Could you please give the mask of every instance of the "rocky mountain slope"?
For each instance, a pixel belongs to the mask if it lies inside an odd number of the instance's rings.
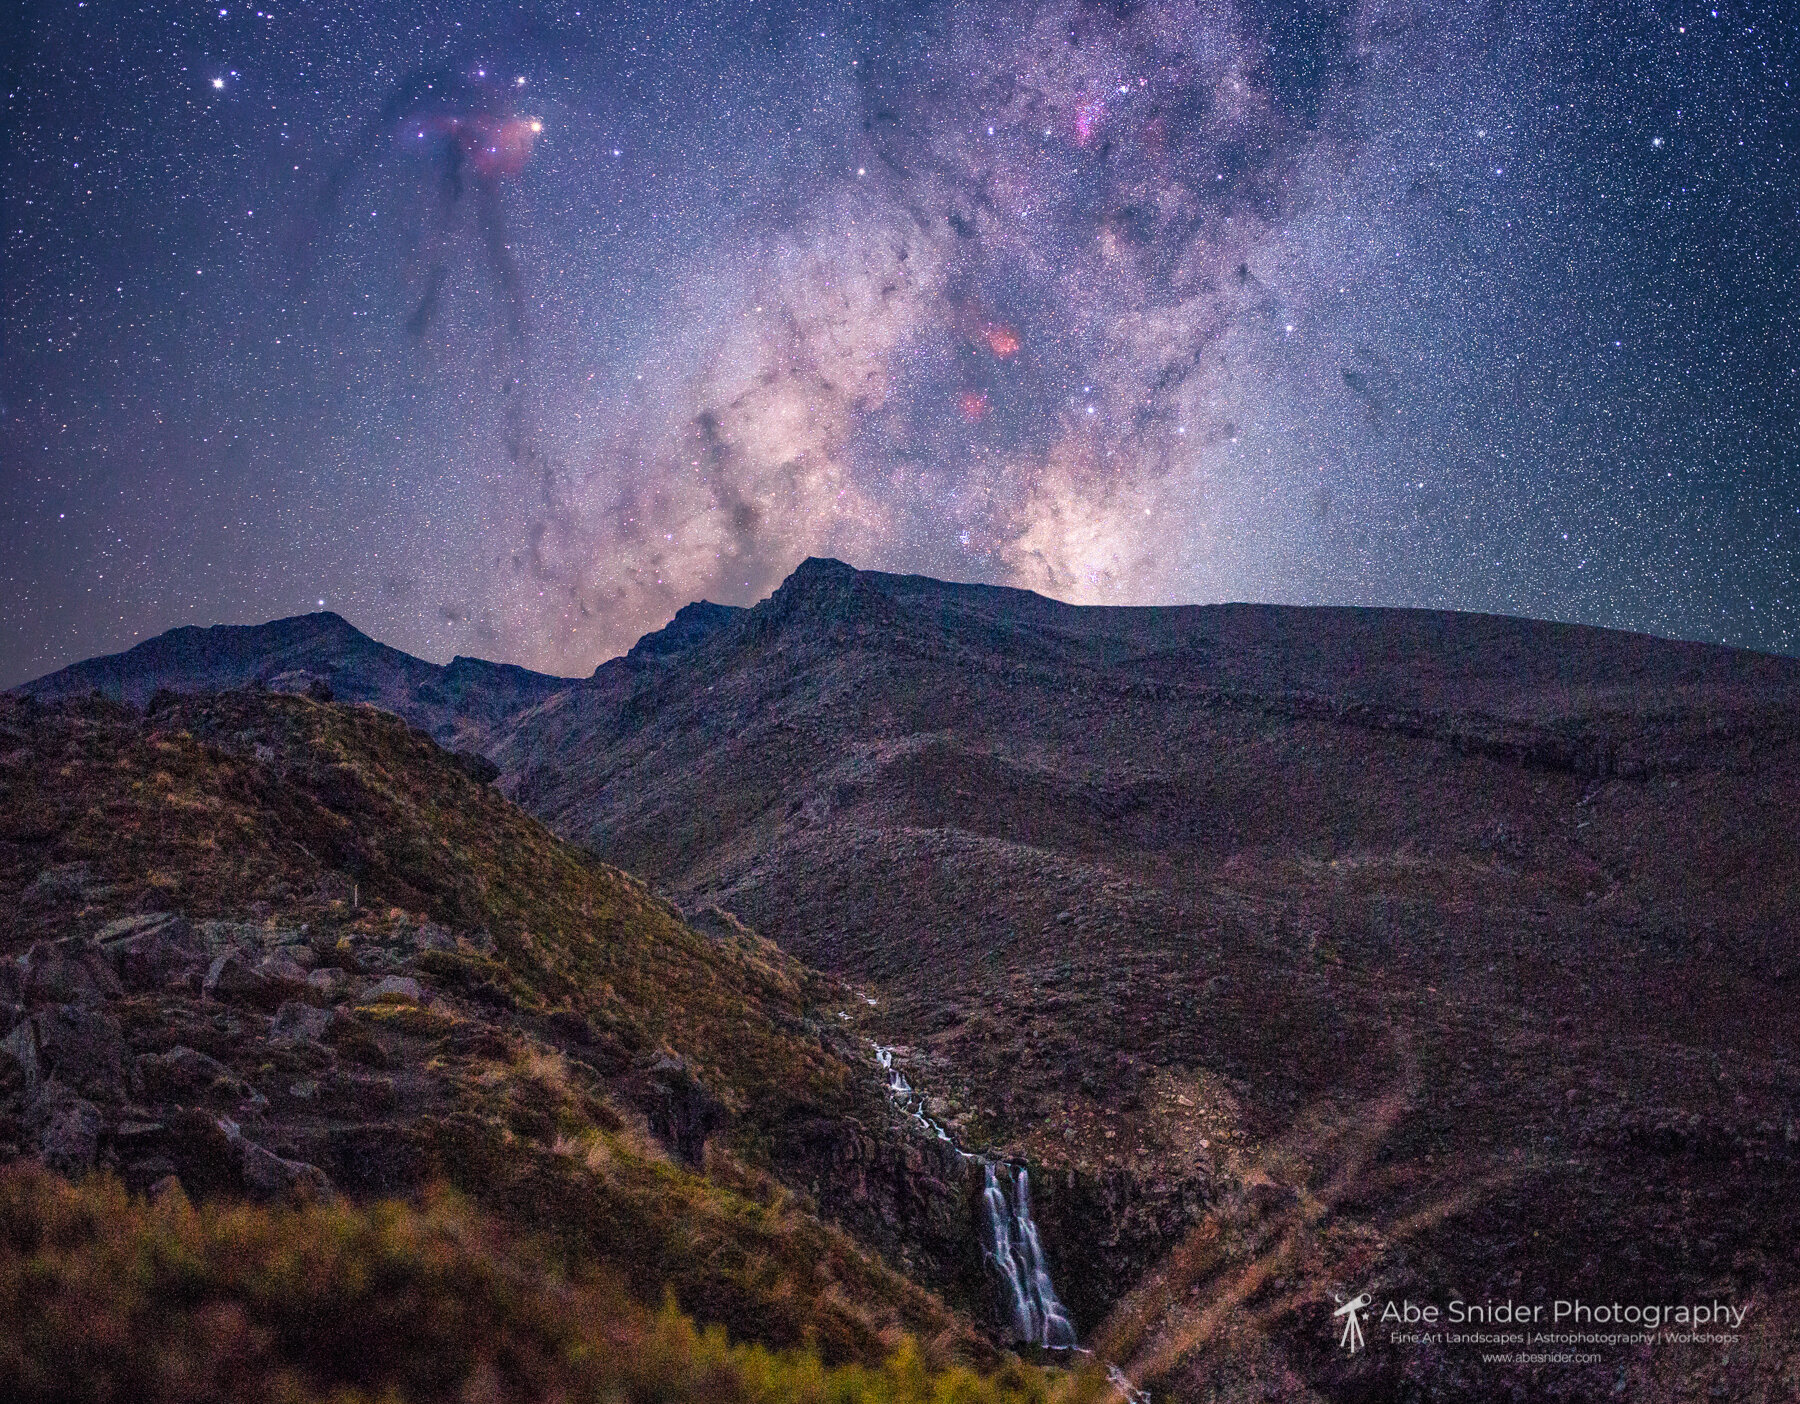
[[[811,1353],[812,1363],[879,1365],[910,1336],[929,1343],[917,1390],[956,1361],[994,1371],[967,1184],[935,1173],[886,1096],[868,1045],[845,1030],[849,993],[718,912],[690,924],[638,882],[552,837],[424,736],[385,712],[256,690],[188,698],[162,693],[145,712],[98,697],[47,705],[34,698],[0,698],[0,1163],[27,1156],[73,1178],[99,1168],[159,1202],[218,1197],[320,1204],[455,1188],[473,1207],[455,1252],[500,1277],[611,1273],[602,1299],[630,1296],[619,1330],[640,1335],[663,1298],[742,1341]],[[24,1293],[40,1332],[28,1341],[0,1328],[0,1352],[19,1370],[55,1371],[62,1311],[77,1309],[94,1254],[140,1252],[144,1235],[183,1241],[238,1301],[256,1276],[206,1235],[241,1231],[270,1246],[306,1230],[287,1220],[201,1231],[145,1220],[136,1239],[94,1238],[93,1209],[32,1183],[0,1186],[0,1294],[24,1251],[48,1234],[71,1258],[67,1306]],[[892,1263],[962,1294],[977,1316],[959,1315]],[[375,1232],[355,1217],[314,1223],[327,1236]],[[239,1302],[298,1330],[293,1304]],[[1009,1366],[991,1380],[1042,1393],[1044,1383]],[[150,1370],[122,1344],[105,1369]],[[151,1395],[192,1398],[165,1380]],[[125,1318],[149,1305],[110,1301]],[[43,1397],[70,1397],[43,1375]],[[436,1220],[403,1230],[432,1238]]]
[[[480,734],[503,791],[562,835],[645,879],[722,933],[749,927],[848,986],[833,1016],[846,1037],[879,1037],[936,1119],[963,1143],[1028,1158],[1049,1267],[1083,1337],[1177,1398],[1790,1398],[1800,1384],[1792,1327],[1800,1322],[1800,1070],[1792,1008],[1800,940],[1800,662],[1587,628],[1447,613],[1249,606],[1106,610],[811,561],[754,609],[697,606],[586,681],[552,690]],[[1603,1349],[1586,1362],[1491,1364],[1456,1343],[1337,1350],[1336,1301],[1361,1291],[1420,1300],[1727,1299],[1751,1310],[1741,1349]],[[787,1119],[788,1182],[821,1168],[820,1203],[979,1315],[980,1271],[939,1191],[918,1192],[882,1135],[847,1138],[830,1113]],[[954,1182],[955,1158],[930,1163],[926,1182]]]
[[[1192,1397],[1268,1374],[1298,1381],[1283,1397],[1399,1398],[1415,1377],[1454,1397],[1605,1393],[1628,1375],[1636,1398],[1704,1387],[1611,1354],[1590,1368],[1481,1369],[1455,1348],[1334,1353],[1333,1291],[1532,1298],[1726,1292],[1774,1322],[1795,1311],[1800,1070],[1792,1012],[1800,936],[1800,662],[1570,626],[1404,611],[1269,608],[1075,609],[1033,596],[806,563],[770,600],[716,628],[654,671],[615,669],[549,702],[494,746],[506,789],[555,828],[694,905],[724,906],[808,962],[860,982],[882,1000],[875,1024],[957,1135],[1027,1153],[1040,1171],[1039,1213],[1062,1291],[1082,1328]],[[1184,1280],[1162,1297],[1127,1296],[1159,1262]],[[1204,1272],[1180,1255],[1195,1240],[1213,1243]],[[1725,1369],[1702,1354],[1654,1369]],[[1757,1369],[1792,1379],[1793,1353]]]

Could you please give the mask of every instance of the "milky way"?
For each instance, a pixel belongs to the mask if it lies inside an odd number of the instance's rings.
[[[259,619],[328,605],[386,640],[434,658],[462,651],[581,673],[693,599],[754,601],[808,553],[1112,604],[1247,599],[1472,608],[1602,623],[1789,651],[1799,648],[1795,160],[1792,32],[1745,8],[1239,3],[536,9],[497,23],[470,5],[274,11],[78,5],[21,19],[7,78],[5,335],[0,364],[8,682],[180,623]]]

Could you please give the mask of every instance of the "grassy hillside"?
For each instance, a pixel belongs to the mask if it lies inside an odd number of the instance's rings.
[[[932,1361],[910,1338],[879,1364],[828,1366],[810,1349],[777,1351],[731,1343],[720,1329],[705,1331],[671,1305],[653,1312],[612,1272],[563,1273],[528,1243],[456,1196],[434,1195],[421,1206],[267,1208],[209,1203],[196,1209],[177,1193],[150,1204],[98,1180],[76,1189],[41,1172],[0,1171],[0,1371],[14,1400],[279,1401],[566,1399],[671,1404],[1043,1404],[1101,1397],[1100,1381],[1056,1378],[1014,1362],[988,1375]]]
[[[939,1358],[993,1364],[994,1349],[940,1301],[829,1225],[778,1176],[790,1126],[877,1135],[890,1112],[863,1056],[831,1025],[836,988],[730,922],[704,936],[639,883],[553,838],[427,738],[386,713],[259,691],[156,701],[145,714],[99,699],[50,705],[0,698],[0,1140],[0,1157],[36,1156],[72,1176],[106,1171],[138,1193],[178,1181],[185,1195],[283,1202],[370,1199],[447,1183],[508,1232],[530,1234],[546,1262],[610,1273],[645,1311],[671,1293],[683,1309],[746,1340],[876,1367],[912,1332]],[[20,1214],[52,1213],[39,1185]]]
[[[482,932],[493,947],[465,941],[427,962],[448,984],[492,992],[514,1011],[584,1020],[606,1053],[616,1057],[665,1042],[697,1061],[738,1106],[777,1117],[797,1100],[828,1098],[843,1085],[844,1067],[796,1029],[804,1012],[824,990],[806,970],[768,945],[724,947],[690,930],[640,883],[555,839],[423,736],[382,711],[315,704],[303,698],[243,692],[171,702],[145,719],[97,701],[48,710],[9,701],[0,715],[7,751],[0,888],[10,899],[0,930],[16,950],[34,937],[66,935],[69,919],[97,925],[116,915],[147,910],[320,925],[343,942],[377,938],[397,922],[434,922],[459,935]]]

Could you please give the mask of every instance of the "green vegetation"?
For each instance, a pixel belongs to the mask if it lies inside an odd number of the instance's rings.
[[[722,1329],[703,1330],[671,1304],[650,1311],[608,1273],[564,1274],[531,1243],[451,1193],[429,1193],[417,1207],[396,1203],[270,1208],[210,1203],[193,1208],[177,1192],[151,1204],[102,1179],[73,1186],[38,1171],[0,1172],[0,1377],[17,1400],[258,1401],[594,1400],[615,1404],[811,1404],[1070,1404],[1106,1393],[1100,1380],[1053,1375],[1013,1362],[985,1375],[945,1362],[910,1337],[878,1364],[829,1367],[814,1349],[773,1350],[729,1343]]]
[[[822,1370],[819,1397],[879,1397],[910,1337],[945,1368],[1006,1369],[1000,1353],[939,1299],[821,1217],[812,1198],[833,1167],[781,1158],[802,1130],[870,1145],[890,1116],[864,1056],[829,1016],[843,996],[836,986],[737,925],[703,935],[641,883],[551,835],[423,735],[378,709],[250,691],[155,701],[144,713],[96,698],[48,706],[0,697],[0,957],[91,933],[133,913],[179,913],[205,948],[186,977],[93,990],[92,1054],[157,1076],[82,1087],[97,1132],[85,1160],[143,1190],[172,1169],[196,1200],[277,1195],[249,1182],[218,1118],[356,1198],[448,1186],[470,1206],[456,1222],[530,1239],[538,1273],[605,1285],[608,1319],[676,1340],[654,1314],[664,1300],[737,1344],[695,1337],[687,1356],[750,1381],[719,1398],[760,1398],[757,1372]],[[102,1189],[63,1199],[39,1184],[16,1195],[14,1286],[44,1270],[43,1225],[92,1223],[70,1263],[146,1295],[101,1298],[97,1343],[115,1328],[140,1383],[168,1333],[178,1355],[206,1334],[204,1300],[154,1320],[164,1286],[142,1287],[149,1243],[231,1232],[252,1236],[242,1267],[306,1261],[327,1278],[297,1321],[342,1315],[329,1245],[379,1230],[419,1247],[454,1238],[440,1209],[201,1209],[194,1222],[122,1206],[119,1234],[101,1224]],[[0,1158],[35,1153],[59,1108],[0,1055]],[[285,961],[272,995],[200,988],[207,965],[224,951],[248,969]],[[81,1294],[20,1316],[53,1343],[86,1333],[54,1313],[85,1310]],[[259,1323],[276,1374],[316,1352]],[[207,1074],[179,1086],[157,1071],[176,1050]],[[277,1032],[276,1007],[315,1018],[315,1032],[295,1039]],[[20,1327],[0,1330],[37,1362],[62,1359]],[[242,1283],[217,1298],[258,1323],[255,1292]],[[25,1017],[23,987],[0,991],[0,1016]],[[92,1379],[113,1378],[126,1365],[96,1356]],[[376,1396],[389,1385],[350,1374],[342,1382]],[[289,969],[297,954],[318,982]]]

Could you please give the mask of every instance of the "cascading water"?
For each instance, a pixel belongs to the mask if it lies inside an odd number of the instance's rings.
[[[1025,1167],[1013,1167],[963,1150],[942,1126],[925,1114],[922,1101],[901,1071],[894,1067],[894,1049],[876,1044],[875,1055],[884,1072],[889,1095],[922,1130],[950,1146],[960,1158],[981,1164],[984,1176],[983,1204],[987,1236],[984,1251],[1007,1289],[1012,1338],[1050,1349],[1078,1349],[1076,1332],[1053,1286],[1031,1208],[1029,1176]],[[1006,1180],[1013,1186],[1009,1197]]]
[[[874,1044],[876,1057],[886,1076],[886,1088],[889,1094],[908,1116],[926,1133],[948,1144],[964,1159],[979,1159],[955,1145],[954,1140],[943,1127],[926,1115],[923,1109],[923,1099],[917,1095],[904,1075],[893,1064],[894,1048]]]
[[[989,1238],[988,1255],[1009,1290],[1013,1337],[1051,1349],[1073,1349],[1077,1344],[1076,1333],[1058,1297],[1044,1261],[1041,1241],[1031,1212],[1028,1171],[1022,1166],[1016,1170],[1014,1196],[1009,1200],[996,1165],[984,1159],[984,1200]]]
[[[984,1177],[984,1216],[988,1238],[983,1254],[995,1267],[1008,1291],[1011,1328],[1014,1338],[1052,1349],[1066,1349],[1086,1354],[1055,1291],[1031,1209],[1029,1177],[1025,1167],[1004,1166],[1013,1173],[1014,1193],[1009,1199],[1001,1172],[1003,1164],[961,1149],[947,1130],[926,1114],[923,1101],[902,1072],[894,1066],[894,1048],[874,1044],[875,1058],[884,1072],[887,1091],[904,1113],[929,1135],[947,1145],[960,1159],[980,1163]],[[1126,1404],[1151,1404],[1148,1391],[1137,1388],[1114,1363],[1105,1365],[1108,1380]]]

